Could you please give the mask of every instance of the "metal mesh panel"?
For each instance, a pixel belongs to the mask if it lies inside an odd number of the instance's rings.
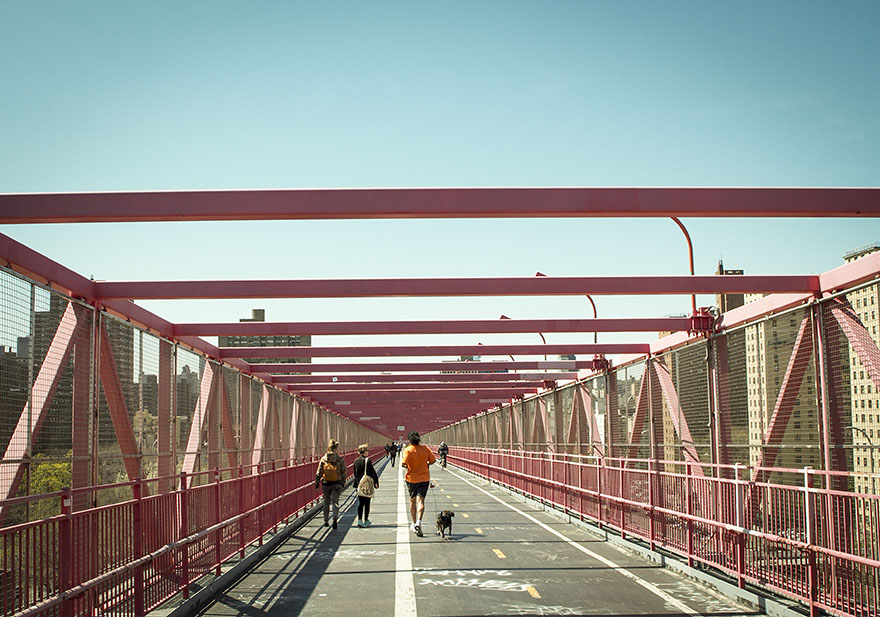
[[[123,482],[142,476],[137,440],[134,431],[136,413],[141,419],[144,414],[138,414],[140,401],[140,391],[136,376],[140,366],[140,332],[127,323],[110,316],[102,315],[99,367],[100,385],[98,403],[97,430],[97,484],[111,484]],[[131,490],[123,488],[118,490],[102,491],[99,495],[99,502],[103,505],[131,498]]]
[[[749,464],[749,443],[750,425],[749,402],[750,391],[757,386],[751,382],[747,369],[747,328],[741,328],[713,339],[714,362],[717,370],[716,390],[718,439],[719,449],[717,461],[724,464]],[[752,375],[751,380],[757,379]]]
[[[626,457],[630,456],[629,447],[629,437],[632,431],[636,415],[637,404],[645,369],[645,362],[641,362],[613,371],[616,397],[611,401],[610,416],[606,419],[610,422],[609,431],[611,450],[610,455],[616,457]],[[641,433],[637,442],[641,441]]]
[[[818,404],[811,319],[803,309],[763,321],[747,328],[747,363],[746,370],[752,385],[749,401],[750,422],[751,464],[768,467],[799,468],[806,466],[822,467],[820,444]],[[785,482],[781,475],[770,480]]]
[[[90,484],[91,455],[90,438],[93,310],[2,269],[0,273],[0,324],[0,446],[4,450],[0,472],[0,499],[57,491],[66,486],[82,487]],[[8,509],[2,513],[4,525],[39,519],[59,513],[58,500],[46,500]],[[77,495],[72,504],[75,509],[83,508],[87,502],[84,495]]]
[[[712,463],[712,455],[708,382],[707,342],[701,341],[662,355],[653,362],[654,375],[651,384],[652,410],[654,421],[654,437],[658,457],[668,460]]]
[[[177,459],[176,468],[181,470],[187,451],[187,447],[193,419],[198,401],[203,360],[200,356],[178,346],[175,379],[175,413],[176,417],[175,440],[177,447]]]
[[[880,370],[880,351],[878,347],[878,312],[880,308],[880,288],[874,283],[825,302],[822,311],[822,324],[829,408],[829,462],[832,469],[855,473],[849,486],[842,486],[840,479],[836,488],[874,494],[880,490],[880,480],[874,476],[880,467]]]
[[[574,442],[569,441],[569,428],[571,427],[576,386],[567,386],[559,390],[558,395],[559,406],[555,413],[556,433],[559,439],[558,446],[558,451],[562,452],[575,453],[577,449],[578,442],[576,436]]]
[[[597,434],[593,434],[592,429],[586,432],[584,442],[599,444],[605,444],[607,439],[607,435],[605,427],[607,416],[607,398],[606,379],[604,375],[600,375],[585,381],[582,385],[589,394],[589,400],[596,423]],[[596,449],[591,446],[583,448],[583,454],[596,455]]]

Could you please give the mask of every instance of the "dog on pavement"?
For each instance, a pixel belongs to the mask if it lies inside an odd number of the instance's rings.
[[[452,519],[454,516],[454,512],[449,510],[443,510],[438,514],[436,519],[437,533],[446,539],[446,529],[451,536],[452,528]]]

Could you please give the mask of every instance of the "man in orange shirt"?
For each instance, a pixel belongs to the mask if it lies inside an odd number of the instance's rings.
[[[430,477],[429,466],[436,461],[434,454],[429,448],[420,444],[420,434],[414,430],[408,434],[410,445],[402,451],[401,466],[406,468],[405,479],[410,497],[410,507],[413,524],[411,529],[418,537],[422,537],[421,522],[424,511],[424,502],[430,483]]]

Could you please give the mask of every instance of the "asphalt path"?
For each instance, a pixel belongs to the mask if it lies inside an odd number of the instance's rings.
[[[613,615],[617,617],[698,615],[708,617],[760,615],[705,587],[591,535],[587,531],[527,505],[482,480],[456,469],[431,467],[435,488],[429,491],[421,539],[409,530],[409,505],[400,468],[385,464],[380,473],[380,486],[372,503],[371,528],[356,528],[357,497],[350,488],[341,497],[339,529],[325,528],[320,514],[299,530],[279,549],[198,614],[207,617],[255,617],[339,615],[382,615],[406,617],[509,615]],[[455,512],[452,535],[445,540],[436,534],[435,515],[446,508]]]

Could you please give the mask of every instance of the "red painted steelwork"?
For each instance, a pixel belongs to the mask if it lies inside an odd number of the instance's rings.
[[[105,322],[101,327],[100,346],[100,360],[99,364],[101,381],[117,440],[123,459],[125,469],[129,480],[134,480],[142,476],[137,443],[132,426],[130,416],[116,362]]]
[[[281,363],[248,364],[248,372],[262,375],[266,373],[357,373],[390,371],[399,372],[422,371],[465,371],[478,373],[483,372],[489,374],[496,372],[523,370],[571,370],[586,369],[596,370],[603,367],[602,363],[594,360],[581,360],[579,361],[536,361],[466,362],[370,363],[329,363],[325,364]]]
[[[448,356],[471,355],[487,356],[500,355],[590,354],[645,353],[649,350],[649,345],[641,343],[597,344],[510,345],[389,346],[361,347],[252,347],[224,348],[219,350],[219,356],[224,359],[230,358],[333,357],[377,357],[400,356]]]
[[[474,401],[481,398],[496,398],[501,397],[508,401],[516,394],[522,394],[526,391],[537,392],[538,388],[531,388],[462,388],[457,390],[429,391],[422,389],[407,391],[400,391],[389,388],[364,391],[345,391],[336,393],[324,391],[304,391],[307,397],[314,400],[351,401],[369,402],[373,400],[391,400],[400,402],[411,401],[446,402],[459,400],[468,401]],[[288,386],[289,390],[295,392],[299,391],[296,386]]]
[[[218,336],[237,335],[256,336],[279,335],[347,335],[393,334],[507,333],[534,332],[636,332],[685,331],[692,328],[691,318],[681,317],[660,318],[584,319],[524,319],[490,320],[408,321],[324,322],[284,323],[260,322],[204,323],[174,324],[173,329],[175,336]]]
[[[522,382],[500,383],[493,382],[481,383],[444,383],[440,382],[412,383],[349,383],[295,384],[290,387],[295,391],[302,392],[349,392],[372,391],[390,391],[397,390],[415,392],[429,392],[445,390],[455,391],[484,390],[496,390],[500,389],[511,390],[534,390],[543,386],[544,381],[520,381]]]
[[[577,373],[483,373],[451,374],[445,373],[392,375],[386,374],[328,376],[306,375],[277,375],[271,376],[273,384],[305,384],[330,383],[342,385],[346,383],[382,383],[423,382],[427,383],[450,382],[470,382],[477,383],[500,382],[521,383],[521,381],[542,381],[546,379],[557,380],[577,380]]]
[[[3,461],[17,461],[13,472],[4,471],[0,476],[0,500],[14,497],[23,472],[22,462],[28,453],[29,446],[36,438],[48,413],[53,398],[77,336],[77,331],[88,327],[84,316],[72,302],[67,306],[50,344],[44,361],[41,365],[32,389],[33,399],[21,411],[3,457]]]
[[[550,187],[546,188],[395,188],[175,191],[31,194],[0,194],[0,223],[39,223],[310,219],[585,217],[755,217],[880,216],[880,196],[875,188],[586,187]]]
[[[754,275],[730,276],[703,275],[695,276],[553,277],[526,277],[398,279],[266,280],[103,282],[93,283],[98,300],[160,299],[308,298],[385,297],[504,296],[557,295],[661,295],[735,293],[790,293],[819,291],[819,277],[814,275]]]

